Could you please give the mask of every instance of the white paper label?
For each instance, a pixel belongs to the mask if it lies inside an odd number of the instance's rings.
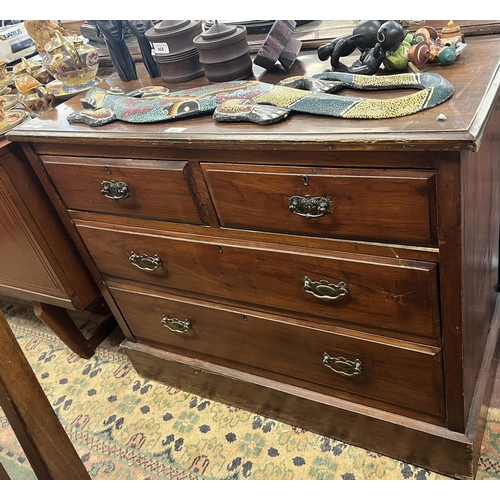
[[[169,53],[169,48],[167,44],[168,43],[153,43],[153,49],[155,54],[165,54]]]
[[[169,128],[164,130],[164,132],[177,133],[182,132],[188,129],[187,128],[187,127],[171,127]]]

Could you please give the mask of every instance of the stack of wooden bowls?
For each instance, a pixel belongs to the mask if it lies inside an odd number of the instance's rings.
[[[166,21],[162,21],[148,30],[145,35],[152,45],[154,53],[153,57],[160,69],[161,77],[164,82],[182,82],[198,78],[204,74],[204,69],[199,59],[199,54],[197,49],[193,43],[193,39],[202,32],[202,21],[193,21],[189,20],[175,21],[170,20]]]
[[[206,77],[212,82],[218,82],[242,79],[252,75],[252,62],[249,52],[249,46],[247,40],[247,32],[246,27],[238,25],[226,25],[215,20],[215,24],[211,28],[197,36],[193,40],[194,46],[198,49],[200,56],[200,60],[204,67]]]

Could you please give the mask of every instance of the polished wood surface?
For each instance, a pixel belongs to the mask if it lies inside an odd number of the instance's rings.
[[[498,292],[499,202],[500,190],[496,168],[499,145],[500,36],[474,36],[453,66],[429,65],[424,69],[442,74],[455,86],[455,96],[438,107],[408,117],[386,120],[345,120],[294,114],[281,123],[267,127],[240,123],[216,123],[209,115],[170,123],[134,125],[116,122],[97,129],[65,121],[68,114],[82,105],[75,97],[54,110],[13,130],[8,136],[20,141],[33,167],[128,337],[123,346],[137,370],[143,375],[212,398],[457,477],[474,477],[492,376],[497,366],[500,319]],[[94,170],[104,159],[133,164],[153,183],[158,176],[150,166],[162,161],[186,164],[180,186],[189,192],[170,213],[170,221],[161,214],[95,208],[75,191],[71,196],[65,191],[70,182],[61,165],[78,166],[81,178],[95,183]],[[356,378],[324,379],[326,367],[316,359],[332,348],[349,360],[366,359],[366,388],[357,387]],[[332,213],[313,221],[290,213],[290,196],[324,196],[332,200]],[[305,278],[328,281],[329,293],[343,281],[349,293],[341,299],[328,301],[305,291]],[[314,52],[303,51],[290,73],[312,75],[328,69],[328,64],[319,62]],[[192,320],[192,336],[167,331],[157,316],[164,310],[179,321]],[[131,264],[132,253],[162,262],[157,269],[141,270]],[[290,74],[256,69],[255,78],[273,83]],[[111,76],[103,86],[139,87],[153,82],[143,76],[126,86]],[[201,223],[177,218],[193,202]],[[171,86],[173,90],[207,83],[203,78]],[[401,95],[405,92],[386,91],[376,97]],[[240,344],[248,347],[240,352],[233,352]]]
[[[194,392],[204,397],[233,405],[301,427],[305,421],[311,431],[328,436],[335,436],[343,441],[388,455],[460,479],[470,479],[475,476],[488,405],[498,363],[500,348],[499,336],[500,328],[500,300],[497,300],[488,347],[485,351],[471,416],[465,434],[451,431],[442,426],[426,424],[416,419],[411,419],[318,393],[221,366],[140,343],[126,341],[120,346],[129,357],[138,371],[151,379],[160,380],[169,385]]]
[[[2,347],[0,351],[0,404],[38,480],[89,480],[90,476],[77,453],[49,401],[7,322],[1,310],[0,313],[0,342]]]
[[[490,207],[500,207],[500,195],[497,189],[490,189],[489,186],[498,186],[500,182],[500,172],[497,161],[500,157],[500,105],[497,101],[491,119],[485,131],[485,141],[490,147],[481,148],[477,154],[463,153],[463,171],[462,194],[463,204],[462,219],[464,239],[463,250],[464,257],[462,268],[464,284],[463,300],[466,305],[467,312],[464,317],[463,329],[464,335],[463,341],[464,363],[465,412],[469,411],[475,390],[474,380],[478,378],[489,331],[498,290],[498,263],[499,255],[497,243],[499,237],[496,230],[500,225],[500,210],[491,210]],[[479,170],[481,175],[476,175]]]
[[[16,273],[20,280],[16,283],[9,280],[10,292],[30,301],[45,296],[45,302],[74,309],[83,309],[95,299],[98,289],[83,265],[81,259],[58,216],[46,195],[39,181],[28,162],[19,145],[4,141],[0,150],[0,172],[3,189],[4,208],[9,205],[9,211],[16,214],[17,219],[14,225],[20,225],[16,228],[8,226],[2,244],[11,246],[2,253],[2,266],[8,267],[11,273]],[[35,270],[35,266],[39,266],[34,255],[30,256],[29,262],[25,259],[16,264],[18,258],[23,259],[23,252],[31,252],[38,254],[38,260],[59,284],[51,287],[51,292],[44,290],[43,279]],[[15,235],[20,233],[22,227],[24,232],[23,241],[16,242]],[[34,250],[26,248],[27,239]],[[28,278],[26,269],[34,268]],[[28,281],[23,286],[22,274]],[[42,289],[37,289],[37,280]],[[7,217],[3,224],[9,224]],[[54,288],[59,289],[58,293],[54,293]]]
[[[38,294],[54,296],[61,301],[71,305],[63,286],[44,255],[42,250],[30,230],[23,215],[11,198],[6,183],[9,182],[4,170],[0,168],[0,251],[2,255],[0,262],[0,281],[2,291],[16,294],[16,290],[26,289]]]

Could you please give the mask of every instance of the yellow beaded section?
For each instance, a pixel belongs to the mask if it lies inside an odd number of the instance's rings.
[[[100,108],[104,106],[104,102],[107,95],[105,91],[98,91],[92,94],[92,98],[94,99],[95,103],[94,107],[95,109]]]
[[[97,118],[101,118],[109,116],[113,113],[107,108],[99,108],[101,109],[89,110],[83,110],[82,113]]]
[[[252,99],[254,102],[262,104],[272,104],[281,107],[288,107],[306,96],[313,95],[309,91],[305,91],[300,89],[296,89],[284,86],[277,86]]]
[[[225,101],[218,106],[219,113],[222,111],[227,112],[235,112],[250,111],[254,106],[251,104],[243,104],[241,99],[230,99]]]
[[[422,110],[425,105],[431,97],[434,89],[433,88],[422,90],[410,95],[397,98],[385,99],[366,99],[354,104],[341,114],[343,118],[364,118],[379,119],[405,116]]]
[[[353,83],[362,87],[367,86],[375,87],[374,86],[384,87],[404,85],[413,85],[421,83],[420,75],[412,73],[403,73],[401,74],[379,76],[367,75],[354,75]]]

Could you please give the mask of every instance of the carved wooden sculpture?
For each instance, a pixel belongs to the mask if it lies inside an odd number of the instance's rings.
[[[338,68],[340,57],[349,55],[357,49],[361,52],[360,58],[348,68],[348,72],[354,74],[373,75],[377,72],[385,57],[386,52],[395,51],[404,40],[405,34],[403,27],[397,21],[388,21],[384,22],[375,20],[368,20],[366,21],[361,21],[354,27],[352,35],[348,35],[337,38],[325,45],[318,48],[318,56],[320,60],[326,60],[329,56],[332,68]]]
[[[105,39],[113,65],[119,76],[122,81],[129,81],[137,79],[137,74],[135,64],[127,45],[123,37],[123,22],[120,20],[97,20],[96,25],[102,33]]]
[[[131,30],[136,37],[141,53],[143,63],[151,78],[155,78],[161,75],[158,65],[151,52],[151,44],[145,35],[145,32],[153,26],[153,22],[150,20],[128,20],[127,22]]]

